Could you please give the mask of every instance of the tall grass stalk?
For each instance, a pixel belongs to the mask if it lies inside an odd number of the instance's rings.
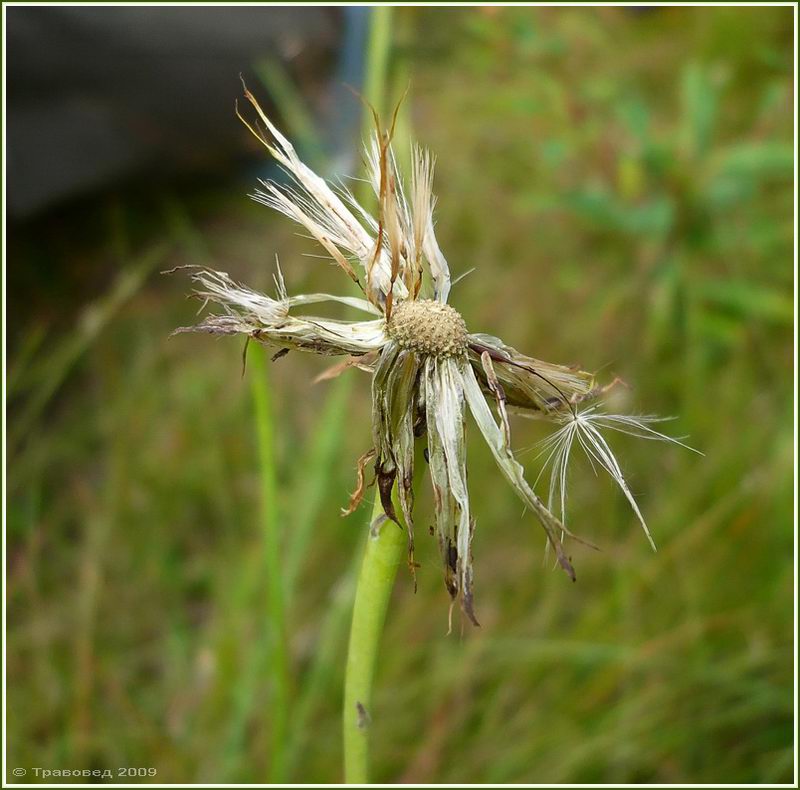
[[[329,388],[321,405],[321,410],[316,420],[309,452],[302,455],[295,471],[292,491],[297,493],[291,520],[291,534],[286,536],[284,574],[287,604],[291,608],[304,565],[308,558],[318,520],[335,486],[336,476],[331,474],[339,456],[347,425],[347,409],[354,382],[354,377],[344,375],[332,383],[326,383]]]
[[[300,459],[293,474],[294,505],[291,516],[291,533],[286,535],[284,575],[286,610],[291,613],[297,595],[298,583],[313,540],[315,526],[334,484],[334,477],[330,472],[334,464],[346,430],[345,415],[355,377],[346,375],[323,387],[329,388],[312,434],[313,440],[307,456]],[[313,656],[298,688],[289,719],[285,774],[292,778],[310,738],[309,722],[333,681],[335,663],[343,649],[344,636],[359,564],[354,560],[337,585],[337,590],[326,612],[315,646]],[[278,61],[273,59],[255,64],[256,74],[270,92],[290,129],[299,140],[305,156],[322,167],[328,167],[322,143],[302,95]],[[360,181],[355,187],[360,199],[366,203],[370,199],[371,189]]]
[[[320,137],[317,133],[314,118],[307,105],[301,92],[279,58],[274,55],[258,60],[253,66],[257,76],[269,93],[270,97],[279,109],[285,127],[290,130],[304,156],[305,161],[313,167],[323,167],[326,163],[326,157]]]
[[[363,94],[367,101],[379,112],[385,111],[384,107],[392,37],[393,8],[389,6],[374,6],[371,10],[363,90]],[[368,139],[373,130],[373,121],[371,113],[365,112],[363,123],[363,138]]]
[[[165,261],[170,250],[170,244],[159,243],[154,245],[129,264],[122,268],[110,290],[84,308],[79,317],[76,327],[60,342],[54,344],[53,350],[42,356],[47,362],[40,365],[40,380],[35,382],[26,398],[24,406],[14,423],[12,433],[9,438],[9,452],[15,451],[34,426],[48,405],[80,361],[123,307],[141,290],[150,274]]]
[[[255,414],[260,476],[264,563],[267,587],[267,607],[271,640],[270,661],[270,675],[272,679],[272,693],[270,709],[271,753],[269,781],[280,784],[285,781],[290,687],[290,659],[286,628],[284,597],[284,584],[281,568],[280,530],[277,497],[276,460],[274,456],[274,419],[264,349],[260,346],[253,349],[250,361],[253,368],[251,383]]]
[[[326,700],[338,693],[340,658],[345,655],[345,636],[352,609],[352,604],[361,555],[361,550],[353,555],[350,565],[335,584],[314,647],[313,657],[305,674],[295,702],[290,728],[291,733],[288,764],[288,774],[292,776],[305,751],[313,741],[314,731],[310,724],[313,715],[319,712]],[[358,544],[360,549],[363,541]]]
[[[369,735],[373,677],[387,609],[398,568],[403,559],[407,543],[405,533],[390,522],[373,532],[376,521],[384,512],[377,496],[370,520],[370,532],[367,537],[356,587],[345,671],[343,722],[344,774],[346,783],[356,784],[369,782]],[[385,112],[386,97],[392,39],[393,10],[391,6],[376,6],[371,9],[363,90],[364,98],[380,113]],[[373,117],[366,110],[362,128],[364,139],[368,139],[373,129]],[[367,184],[361,184],[360,199],[370,201]]]

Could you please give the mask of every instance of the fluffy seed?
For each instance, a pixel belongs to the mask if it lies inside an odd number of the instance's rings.
[[[387,334],[403,348],[411,350],[419,354],[442,358],[457,356],[466,352],[468,343],[466,325],[460,314],[449,305],[433,300],[424,299],[415,301],[404,301],[395,305],[386,328]]]

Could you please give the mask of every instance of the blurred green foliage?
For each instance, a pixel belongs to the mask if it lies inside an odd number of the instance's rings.
[[[793,286],[792,10],[788,8],[405,8],[395,29],[394,69],[411,76],[410,117],[416,137],[437,154],[438,236],[455,275],[477,268],[454,288],[452,300],[474,331],[489,331],[534,356],[621,376],[633,386],[616,394],[619,409],[678,416],[672,427],[706,456],[634,440],[614,443],[661,550],[653,555],[614,484],[579,464],[573,469],[570,527],[602,545],[599,554],[574,545],[575,586],[543,564],[543,540],[474,435],[470,445],[470,484],[476,511],[476,605],[483,628],[447,628],[447,603],[433,541],[418,538],[419,590],[400,576],[384,640],[373,720],[376,782],[790,782],[792,775],[792,368]],[[280,254],[290,292],[346,289],[345,277],[302,253],[317,251],[285,221],[244,198],[245,185],[182,194],[124,193],[53,219],[48,233],[12,239],[9,247],[8,754],[10,766],[77,768],[156,767],[158,782],[258,782],[270,775],[274,685],[255,416],[237,342],[168,334],[193,319],[185,280],[154,275],[177,264],[210,261],[256,287],[270,288],[274,253]],[[354,564],[366,513],[338,518],[353,482],[355,459],[369,446],[368,379],[357,371],[333,383],[311,384],[325,363],[294,353],[269,370],[290,666],[286,771],[294,782],[339,782],[341,682]],[[515,422],[515,444],[534,479],[537,425]],[[421,528],[432,511],[427,489],[416,504]]]

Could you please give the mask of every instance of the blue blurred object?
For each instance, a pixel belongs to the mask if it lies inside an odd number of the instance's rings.
[[[48,207],[143,174],[162,176],[221,171],[245,153],[245,136],[232,111],[233,98],[240,92],[239,73],[248,74],[252,63],[264,56],[281,59],[304,90],[328,79],[340,37],[344,14],[334,7],[8,7],[7,11],[8,209],[15,218],[29,217]],[[345,57],[348,65],[355,51],[346,40]],[[346,75],[352,73],[349,65],[341,67]]]
[[[362,88],[364,79],[365,55],[371,8],[360,6],[348,6],[343,9],[344,23],[343,39],[334,83],[331,87],[332,100],[331,105],[333,111],[329,128],[332,157],[330,168],[333,174],[352,173],[358,154],[362,108],[360,103],[356,100],[348,86],[358,89]]]

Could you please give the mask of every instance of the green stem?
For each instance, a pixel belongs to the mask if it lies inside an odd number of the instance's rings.
[[[264,349],[257,346],[250,357],[254,372],[251,378],[256,420],[260,472],[264,561],[267,589],[267,607],[269,614],[271,676],[273,681],[273,694],[271,702],[270,719],[272,741],[270,775],[271,783],[281,783],[285,781],[288,727],[288,710],[290,679],[290,662],[287,638],[284,599],[284,587],[280,561],[281,553],[277,498],[276,462],[274,455],[274,427],[272,405]]]
[[[350,784],[366,784],[369,776],[369,730],[372,711],[372,686],[380,639],[397,570],[404,558],[407,544],[406,533],[391,522],[385,523],[373,533],[373,527],[383,512],[380,499],[376,497],[356,588],[345,674],[343,721],[344,767],[345,781]],[[391,6],[376,6],[371,9],[363,89],[364,98],[381,114],[385,111],[387,78],[392,42],[392,24],[393,10]],[[365,140],[372,134],[374,122],[370,113],[365,111],[363,131]],[[369,203],[370,198],[368,184],[359,198]]]
[[[398,568],[406,556],[407,539],[405,531],[392,522],[386,521],[374,533],[370,527],[357,584],[350,635],[345,677],[343,721],[345,782],[351,784],[364,784],[368,782],[368,747],[370,720],[372,713],[372,693],[373,679],[380,639],[392,589]],[[383,512],[379,498],[376,498],[371,525]]]
[[[392,23],[393,9],[390,5],[372,6],[370,11],[369,28],[364,75],[363,95],[367,102],[381,115],[387,110],[386,86],[392,43]],[[364,141],[369,140],[375,129],[372,112],[364,111],[362,134]],[[361,189],[369,195],[369,185],[364,185]]]

